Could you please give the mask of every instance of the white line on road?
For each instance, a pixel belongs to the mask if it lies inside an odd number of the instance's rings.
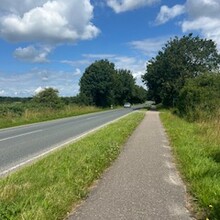
[[[15,170],[16,170],[21,167],[45,156],[64,146],[68,146],[67,145],[77,141],[90,134],[101,129],[102,128],[107,126],[108,125],[118,121],[123,118],[133,113],[132,111],[131,113],[127,114],[116,119],[106,123],[102,125],[92,129],[76,137],[71,138],[62,143],[60,143],[56,145],[52,146],[52,148],[42,153],[24,161],[12,167],[7,169],[8,170],[0,171],[0,177],[5,175]],[[39,130],[37,131],[41,131],[43,130]]]
[[[13,136],[2,139],[0,139],[0,143],[1,142],[12,139],[19,137],[20,137],[32,134],[44,131],[42,130],[36,130],[34,131],[25,133],[18,135]]]

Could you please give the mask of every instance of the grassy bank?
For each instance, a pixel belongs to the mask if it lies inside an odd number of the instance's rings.
[[[91,184],[97,179],[119,154],[122,146],[133,131],[143,118],[145,113],[134,113],[126,117],[77,142],[52,154],[30,166],[23,169],[5,178],[0,180],[0,219],[3,220],[46,220],[63,219],[76,203],[81,199],[85,197]]]
[[[178,166],[187,184],[187,189],[194,199],[193,206],[197,219],[201,219],[220,220],[220,134],[220,127],[219,120],[214,120],[209,122],[191,123],[177,117],[169,112],[164,112],[160,114],[162,120],[170,138],[171,144],[173,147],[173,151],[177,159]]]
[[[1,104],[0,109],[0,128],[4,128],[21,125],[27,124],[44,121],[55,119],[62,118],[79,115],[95,112],[101,111],[102,109],[96,107],[90,106],[65,105],[61,108],[59,109],[55,109],[47,108],[35,105],[26,104],[20,103],[17,103],[13,104]]]

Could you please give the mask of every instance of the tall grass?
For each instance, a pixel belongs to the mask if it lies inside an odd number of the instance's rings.
[[[110,165],[120,152],[123,144],[132,133],[136,127],[144,117],[144,113],[134,113],[128,116],[73,144],[54,153],[30,166],[11,175],[6,178],[0,180],[0,220],[45,220],[64,219],[80,199],[85,197],[93,181],[99,178],[104,169]]]
[[[161,114],[161,118],[169,135],[171,143],[173,147],[173,151],[177,159],[179,168],[186,182],[189,193],[193,196],[194,200],[193,204],[197,219],[203,219],[220,220],[220,122],[219,118],[212,118],[212,120],[201,120],[198,122],[189,122],[169,112],[165,112]]]
[[[87,106],[69,105],[65,105],[61,108],[57,109],[54,109],[43,107],[42,106],[30,103],[13,103],[11,104],[1,104],[0,107],[0,128],[4,128],[14,126],[26,124],[43,121],[61,118],[79,115],[89,113],[101,111],[102,109],[92,106]]]

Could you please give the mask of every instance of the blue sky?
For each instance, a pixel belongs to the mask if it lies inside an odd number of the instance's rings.
[[[220,0],[214,0],[101,0],[19,0],[1,0],[0,11],[0,46],[1,50],[0,69],[0,96],[11,96],[28,97],[34,95],[42,89],[48,87],[53,87],[59,90],[61,96],[75,96],[79,90],[79,81],[86,67],[96,60],[107,59],[115,63],[116,68],[123,68],[131,70],[139,85],[142,85],[141,76],[145,71],[147,61],[153,57],[170,38],[190,33],[214,40],[220,49]]]

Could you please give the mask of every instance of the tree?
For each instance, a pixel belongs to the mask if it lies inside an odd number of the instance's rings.
[[[187,36],[184,36],[181,38],[176,37],[167,42],[165,45],[155,58],[152,58],[147,66],[147,69],[143,79],[148,88],[149,97],[157,102],[157,103],[162,102],[166,106],[175,106],[178,99],[180,90],[184,85],[187,79],[196,77],[202,73],[219,69],[220,60],[220,56],[217,51],[216,45],[212,40],[202,39],[198,37],[193,37],[191,33]]]
[[[45,107],[54,108],[58,108],[62,107],[62,102],[58,95],[58,90],[51,88],[46,88],[40,92],[36,95],[34,96],[33,100],[34,102],[39,104]]]
[[[115,93],[115,104],[123,105],[126,102],[132,102],[132,100],[135,88],[135,80],[131,72],[132,71],[121,69],[116,71],[117,75],[116,76]]]
[[[219,113],[220,107],[220,73],[215,73],[211,74],[209,73],[205,73],[195,78],[192,78],[187,80],[183,88],[181,89],[179,99],[177,105],[178,111],[181,116],[185,116],[191,120],[195,120],[206,117],[211,117]]]
[[[116,78],[116,72],[114,68],[114,64],[109,62],[108,60],[99,60],[101,61],[96,61],[87,68],[80,81],[80,96],[82,96],[85,100],[85,104],[95,104],[96,106],[105,107],[110,106],[114,101],[114,89]]]
[[[147,99],[147,94],[148,94],[146,90],[147,89],[145,89],[141,86],[135,85],[133,95],[132,100],[131,102],[136,104],[140,103],[144,103]]]

